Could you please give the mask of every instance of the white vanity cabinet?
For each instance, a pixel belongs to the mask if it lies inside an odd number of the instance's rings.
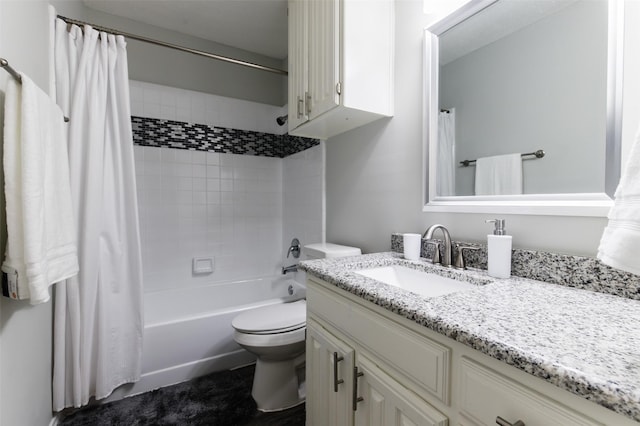
[[[308,274],[307,285],[307,425],[347,426],[352,425],[432,425],[486,426],[495,425],[497,417],[504,419],[506,425],[521,421],[526,426],[593,426],[597,425],[628,426],[639,424],[632,420],[470,348]]]
[[[401,362],[396,365],[387,364],[388,355],[401,350],[412,350],[411,346],[402,348],[392,346],[387,339],[395,335],[401,338],[418,338],[392,324],[384,324],[366,312],[354,312],[334,295],[312,284],[307,295],[309,309],[307,323],[307,370],[306,374],[307,392],[307,425],[342,426],[399,425],[447,426],[448,418],[415,392],[443,394],[445,387],[442,381],[448,372],[446,360],[448,349],[436,343],[434,347],[429,347],[429,342],[415,353],[407,352],[396,360]],[[431,368],[424,369],[422,363],[424,359],[435,360]],[[354,330],[367,330],[356,340],[352,335]],[[405,374],[417,373],[414,380],[407,379]],[[334,324],[343,322],[347,326],[338,328]],[[424,392],[424,385],[431,390]]]
[[[360,1],[356,0],[289,0],[289,13],[288,131],[291,135],[325,139],[373,121],[393,114],[393,83],[394,15],[393,0]]]

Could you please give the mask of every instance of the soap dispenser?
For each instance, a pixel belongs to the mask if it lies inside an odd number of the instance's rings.
[[[495,223],[495,228],[492,234],[487,235],[488,264],[488,274],[493,277],[500,278],[509,278],[511,274],[511,262],[512,236],[506,234],[504,219],[494,219],[490,220],[486,220],[486,223]]]

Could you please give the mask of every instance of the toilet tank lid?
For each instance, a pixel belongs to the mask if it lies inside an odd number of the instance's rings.
[[[361,250],[360,248],[330,243],[315,243],[304,246],[304,251],[306,255],[312,258],[333,258],[350,256],[361,255]]]
[[[232,327],[241,332],[252,333],[280,332],[304,326],[306,322],[306,299],[288,303],[280,303],[259,308],[248,310],[236,316],[232,321]]]

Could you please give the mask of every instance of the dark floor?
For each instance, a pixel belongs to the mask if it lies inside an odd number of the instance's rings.
[[[269,413],[259,413],[250,394],[254,369],[253,365],[236,370],[220,372],[197,378],[190,381],[167,387],[111,403],[84,408],[66,416],[59,424],[65,426],[103,425],[118,426],[168,425],[255,426],[261,425],[270,426],[305,426],[305,404],[281,412]]]

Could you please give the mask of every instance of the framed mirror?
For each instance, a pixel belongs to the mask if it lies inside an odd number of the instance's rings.
[[[425,30],[424,129],[424,162],[423,167],[424,211],[548,215],[607,216],[620,173],[623,2],[602,0],[472,0],[452,14]]]

